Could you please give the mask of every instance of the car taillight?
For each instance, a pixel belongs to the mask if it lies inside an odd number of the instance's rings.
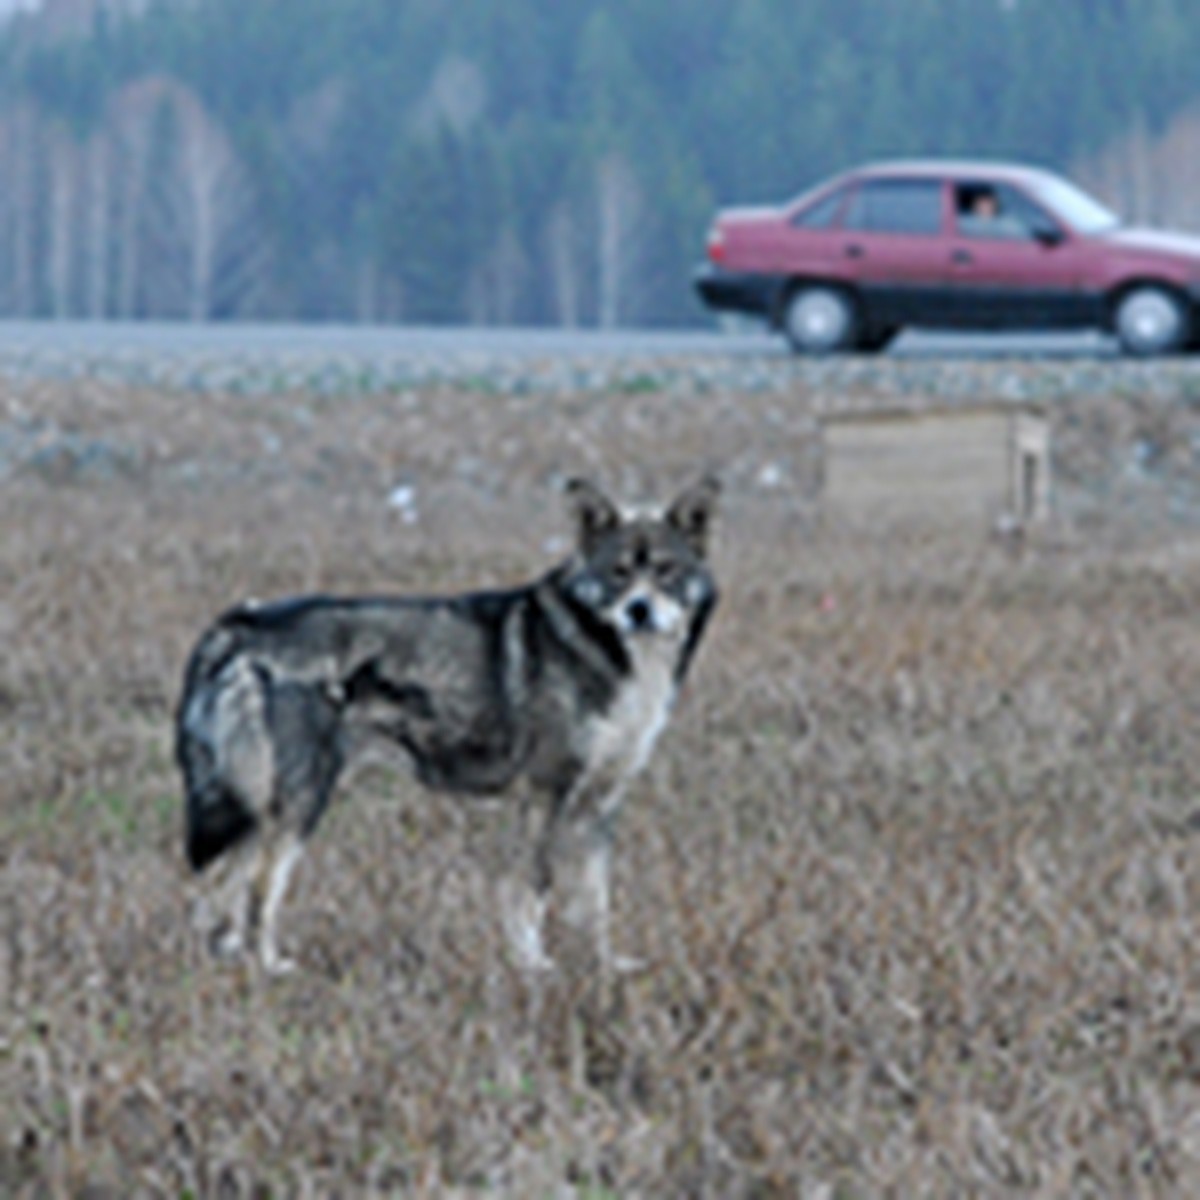
[[[722,263],[725,258],[725,242],[724,233],[719,225],[713,225],[709,231],[707,241],[707,254],[710,261],[716,264]]]

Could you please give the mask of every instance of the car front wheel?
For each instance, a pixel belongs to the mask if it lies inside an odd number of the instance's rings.
[[[1165,354],[1181,349],[1188,341],[1191,333],[1189,315],[1182,301],[1168,289],[1154,285],[1143,285],[1133,288],[1120,299],[1114,312],[1114,327],[1122,349],[1128,354],[1142,356]]]
[[[858,329],[858,317],[853,301],[845,292],[833,287],[822,285],[801,286],[789,297],[784,312],[783,329],[793,349],[801,354],[826,354],[848,349],[855,345]]]

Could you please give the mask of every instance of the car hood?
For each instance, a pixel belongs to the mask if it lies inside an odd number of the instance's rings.
[[[1107,240],[1114,245],[1131,250],[1190,258],[1200,262],[1200,235],[1133,227],[1121,227],[1106,235]]]

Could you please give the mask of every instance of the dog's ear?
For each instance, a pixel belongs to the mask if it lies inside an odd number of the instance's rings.
[[[720,490],[720,480],[713,474],[708,474],[681,494],[668,509],[665,519],[668,525],[680,533],[687,541],[695,553],[702,557],[706,554],[708,530],[716,508],[716,503]]]
[[[593,484],[580,478],[568,480],[566,490],[577,525],[578,546],[586,552],[592,548],[600,537],[618,528],[621,523],[621,515],[617,507]]]

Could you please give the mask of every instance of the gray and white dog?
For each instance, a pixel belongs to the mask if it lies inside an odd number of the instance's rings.
[[[609,864],[612,824],[628,785],[645,764],[665,724],[718,596],[705,551],[719,485],[707,476],[662,511],[623,512],[592,484],[577,480],[567,486],[577,525],[577,547],[567,560],[526,586],[441,597],[339,597],[316,595],[239,606],[223,614],[201,638],[188,661],[176,722],[176,756],[186,784],[186,853],[197,872],[219,860],[228,868],[209,933],[214,951],[233,955],[255,940],[264,968],[277,973],[291,966],[277,950],[277,917],[291,874],[344,769],[374,743],[402,748],[421,782],[433,789],[472,796],[514,797],[533,821],[524,870],[505,881],[502,914],[509,943],[522,966],[548,967],[542,929],[551,896],[561,894],[564,928],[579,930],[600,962],[612,964],[609,937]]]

